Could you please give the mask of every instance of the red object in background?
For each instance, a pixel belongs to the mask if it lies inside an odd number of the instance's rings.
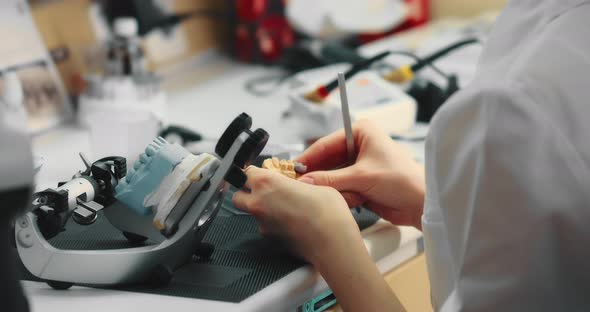
[[[247,62],[254,59],[254,44],[255,44],[253,35],[247,26],[242,24],[243,25],[237,25],[235,31],[235,44],[234,53],[238,60]]]
[[[405,22],[390,31],[382,33],[370,34],[363,34],[359,35],[359,38],[362,43],[367,43],[372,41],[377,40],[395,33],[410,29],[411,28],[422,25],[426,23],[430,20],[430,0],[405,0],[406,4],[408,7],[408,16]]]
[[[258,19],[262,17],[267,10],[269,5],[268,0],[236,0],[236,8],[238,17],[240,21],[245,22],[254,22]]]
[[[289,24],[284,16],[276,15],[271,15],[262,20],[257,30],[256,37],[258,45],[262,58],[267,61],[274,62],[280,58],[285,48],[292,47],[295,43],[295,35]]]
[[[395,29],[395,31],[400,31],[425,24],[430,20],[430,0],[405,0],[406,4],[409,9],[408,18],[406,22],[400,26]]]
[[[279,60],[283,53],[284,49],[291,47],[295,44],[295,34],[284,15],[285,0],[236,0],[237,25],[235,27],[235,49],[234,53],[238,59],[245,62],[249,62],[271,64]]]

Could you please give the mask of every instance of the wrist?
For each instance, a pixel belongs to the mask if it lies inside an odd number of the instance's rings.
[[[359,256],[367,253],[360,231],[346,231],[339,231],[339,235],[330,235],[330,237],[323,238],[319,240],[320,242],[316,252],[312,259],[310,259],[311,264],[323,275],[329,275],[334,268],[334,263],[339,263],[344,264]]]
[[[348,239],[344,238],[334,245],[326,245],[327,250],[334,246],[338,246],[338,248],[332,249],[333,253],[328,256],[318,259],[314,264],[315,269],[320,273],[338,299],[338,301],[344,311],[405,311],[397,298],[385,281],[382,276],[366,248],[359,234]],[[359,297],[359,293],[364,295]]]
[[[356,241],[362,243],[360,231],[354,219],[346,202],[340,193],[334,189],[327,187],[321,187],[316,191],[322,191],[326,192],[311,206],[318,206],[314,210],[314,217],[308,219],[305,225],[306,231],[303,240],[307,246],[307,260],[315,266],[322,264],[325,259],[338,259],[347,253],[347,243]]]
[[[336,261],[342,261],[339,259],[344,259],[352,254],[357,254],[365,248],[360,231],[353,218],[350,215],[351,222],[328,222],[323,224],[315,233],[313,240],[315,245],[312,249],[314,250],[309,260],[313,266],[321,272]]]

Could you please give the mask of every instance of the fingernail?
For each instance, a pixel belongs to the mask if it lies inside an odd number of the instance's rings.
[[[305,176],[299,179],[299,181],[303,183],[314,185],[315,183],[314,179],[311,177],[307,177]]]

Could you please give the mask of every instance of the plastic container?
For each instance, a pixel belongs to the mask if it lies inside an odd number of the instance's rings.
[[[93,158],[97,160],[104,157],[111,156],[121,156],[127,158],[128,168],[137,160],[146,147],[153,139],[157,137],[160,126],[158,119],[151,113],[146,111],[119,111],[112,113],[99,112],[88,115],[88,126],[90,138],[90,146]]]

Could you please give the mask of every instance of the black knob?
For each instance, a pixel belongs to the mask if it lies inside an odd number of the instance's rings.
[[[51,189],[47,189],[44,191],[42,191],[35,194],[35,198],[36,206],[42,206],[44,205],[52,207],[56,212],[60,213],[69,210],[69,192],[66,190],[59,190],[59,191]]]
[[[147,283],[153,287],[163,287],[168,285],[172,279],[173,275],[174,274],[172,269],[166,265],[161,264],[157,266],[156,266],[151,275],[148,279]]]
[[[96,166],[106,173],[105,174],[111,174],[108,172],[113,172],[116,179],[119,180],[126,176],[127,172],[127,165],[126,158],[118,156],[112,156],[108,157],[105,157],[93,163],[91,170]]]
[[[261,129],[258,129],[250,134],[249,137],[242,146],[239,151],[233,163],[242,168],[244,168],[252,164],[261,153],[267,143],[269,138],[269,134],[265,130]]]
[[[245,184],[247,180],[247,177],[240,167],[235,166],[237,165],[232,165],[232,166],[225,176],[225,180],[235,187],[239,189],[241,189]]]
[[[248,115],[243,113],[236,117],[224,132],[221,137],[216,146],[215,151],[220,157],[224,157],[240,134],[245,131],[250,129],[252,125],[252,118]]]
[[[56,290],[66,290],[72,287],[73,285],[73,283],[65,282],[60,281],[46,280],[46,283],[51,287]]]
[[[209,243],[205,243],[201,242],[197,247],[194,253],[194,255],[197,261],[208,261],[211,257],[215,249],[214,245]]]
[[[127,172],[127,163],[126,158],[122,157],[113,157],[112,159],[114,163],[114,171],[116,179],[119,180],[126,176]]]

